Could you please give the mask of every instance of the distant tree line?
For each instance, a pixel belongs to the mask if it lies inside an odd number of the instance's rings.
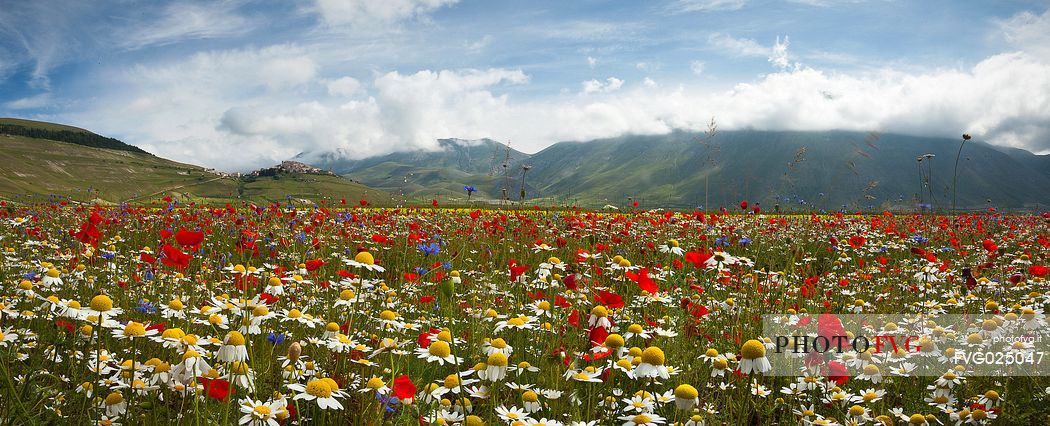
[[[125,151],[147,154],[149,153],[137,147],[125,143],[117,139],[103,136],[88,132],[79,132],[64,130],[51,130],[6,124],[0,124],[0,134],[14,135],[40,139],[45,139],[69,143],[91,147]]]

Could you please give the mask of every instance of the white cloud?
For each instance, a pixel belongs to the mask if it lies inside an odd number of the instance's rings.
[[[596,65],[597,63],[597,59],[593,57],[589,56],[587,56],[586,61],[587,59],[588,66],[593,69]]]
[[[1040,15],[1027,11],[1016,14],[1007,19],[993,21],[997,30],[993,33],[993,38],[1003,41],[1011,48],[1024,50],[1032,53],[1036,53],[1050,57],[1050,8]]]
[[[787,70],[791,68],[798,69],[802,66],[798,63],[792,63],[789,57],[788,51],[789,43],[789,38],[785,36],[782,42],[780,37],[778,36],[772,50],[771,56],[769,56],[768,60],[773,66],[782,71]]]
[[[325,84],[330,95],[348,97],[352,96],[358,93],[359,89],[361,89],[361,83],[352,77],[346,76],[338,79],[327,81]]]
[[[386,135],[393,136],[403,144],[422,148],[433,147],[437,138],[454,137],[473,139],[488,136],[490,128],[487,119],[506,110],[507,95],[495,96],[487,89],[500,83],[521,84],[528,82],[528,78],[521,70],[490,69],[486,70],[442,71],[422,71],[408,75],[391,72],[376,78],[374,85],[378,93],[376,97],[382,113],[380,122]],[[385,147],[386,141],[376,141],[381,146]]]
[[[8,59],[14,62],[11,67],[25,63],[33,64],[28,85],[33,88],[50,90],[50,70],[65,63],[81,49],[87,48],[85,41],[70,34],[76,20],[80,16],[90,16],[93,12],[92,5],[81,2],[62,2],[58,0],[40,0],[31,2],[5,2],[0,9],[0,41],[0,45],[7,45],[13,50],[3,52]]]
[[[862,3],[869,0],[789,0],[789,2],[819,7],[829,7],[844,4],[851,4]]]
[[[234,11],[237,5],[232,1],[211,3],[207,6],[182,2],[169,4],[164,9],[159,19],[145,22],[133,29],[120,28],[114,36],[120,40],[119,45],[129,49],[137,49],[149,46],[170,44],[188,40],[227,37],[245,34],[254,27],[254,23]]]
[[[318,66],[311,57],[304,55],[297,55],[288,57],[278,56],[262,64],[255,72],[256,79],[264,84],[271,90],[278,90],[301,85],[312,81],[316,74]]]
[[[668,5],[667,10],[672,13],[708,12],[713,11],[730,11],[740,9],[747,4],[747,0],[677,0]]]
[[[694,75],[698,76],[703,74],[705,63],[699,60],[695,60],[690,62],[690,69]]]
[[[614,77],[608,77],[604,83],[594,79],[582,82],[582,91],[587,94],[594,93],[606,93],[613,92],[620,89],[623,85],[624,81]]]
[[[524,27],[525,34],[551,39],[557,39],[573,41],[601,41],[630,40],[636,38],[643,25],[636,22],[625,22],[590,20],[570,20],[535,26]]]
[[[471,42],[464,43],[464,47],[467,52],[473,54],[478,54],[489,45],[490,45],[493,39],[492,35],[484,35],[481,39]]]
[[[150,66],[142,65],[111,78],[107,95],[84,104],[84,111],[61,122],[83,123],[167,158],[229,170],[249,170],[308,152],[330,151],[355,158],[413,149],[437,149],[436,139],[445,137],[510,139],[519,150],[534,151],[558,141],[668,132],[674,129],[704,130],[713,115],[723,129],[813,130],[834,129],[869,130],[952,137],[967,131],[983,141],[1050,152],[1050,59],[1022,52],[995,55],[967,68],[903,71],[887,67],[866,72],[832,73],[793,64],[783,70],[740,83],[728,91],[712,92],[685,85],[658,85],[649,77],[630,87],[617,77],[582,82],[581,94],[568,92],[544,97],[517,97],[506,86],[529,83],[529,76],[519,70],[508,69],[378,72],[367,82],[344,76],[324,77],[319,53],[288,44],[258,49],[205,52],[174,63]]]
[[[297,154],[296,134],[291,134],[294,127],[287,123],[280,124],[288,136],[285,140],[253,134],[231,134],[224,126],[246,126],[245,122],[237,122],[236,118],[247,111],[293,110],[303,103],[303,93],[315,87],[320,89],[316,75],[317,65],[304,49],[291,45],[277,45],[259,49],[243,49],[197,53],[183,60],[155,65],[137,65],[125,71],[105,74],[107,79],[96,83],[112,88],[104,96],[83,102],[83,110],[69,114],[63,120],[74,123],[88,123],[100,133],[117,137],[162,157],[228,170],[243,170],[273,163]]]
[[[50,93],[42,93],[33,96],[22,98],[4,103],[3,107],[8,109],[17,110],[42,108],[49,105],[52,101],[52,97]]]
[[[707,45],[712,48],[732,56],[745,57],[763,57],[771,54],[771,48],[762,45],[752,39],[740,38],[736,38],[724,33],[712,33],[707,40]]]
[[[346,25],[366,27],[381,27],[385,25],[407,19],[417,18],[443,7],[455,4],[459,0],[384,0],[380,1],[370,0],[316,0],[316,9],[325,23],[333,26]]]

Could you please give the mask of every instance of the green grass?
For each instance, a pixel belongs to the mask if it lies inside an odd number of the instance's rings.
[[[367,199],[371,202],[380,202],[389,199],[389,195],[340,177],[313,175],[284,175],[281,179],[263,178],[248,183],[234,177],[222,177],[201,167],[172,161],[150,155],[80,146],[66,143],[8,135],[0,135],[0,185],[0,197],[17,201],[29,201],[45,199],[54,195],[82,202],[100,201],[115,203],[126,201],[145,202],[169,196],[200,202],[218,204],[243,200],[258,202],[285,200],[287,196],[315,200],[326,197],[345,197],[349,200]]]
[[[59,131],[67,131],[89,133],[93,132],[77,127],[54,123],[15,118],[0,118],[0,125],[14,125],[32,128],[38,128],[46,130]]]

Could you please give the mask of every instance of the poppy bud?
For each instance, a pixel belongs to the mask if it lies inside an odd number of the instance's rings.
[[[287,355],[288,359],[293,361],[297,360],[300,356],[302,352],[302,348],[299,342],[293,342],[288,349]]]
[[[443,280],[439,285],[439,289],[441,293],[445,298],[450,299],[455,295],[455,287],[453,282],[450,278],[449,280]]]

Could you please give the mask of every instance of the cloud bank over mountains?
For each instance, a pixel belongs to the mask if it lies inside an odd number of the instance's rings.
[[[69,34],[33,35],[16,19],[35,16],[30,9],[0,12],[0,33],[13,42],[0,45],[15,60],[0,59],[0,76],[7,86],[24,86],[20,97],[0,98],[0,115],[17,115],[65,121],[121,138],[161,156],[228,170],[247,170],[307,152],[337,151],[356,158],[412,149],[438,149],[437,138],[490,138],[511,142],[516,149],[533,152],[557,141],[705,129],[713,116],[722,129],[804,130],[849,129],[953,137],[966,131],[993,143],[1048,153],[1050,146],[1050,11],[1020,11],[1003,18],[989,18],[990,26],[982,36],[987,53],[959,63],[864,60],[862,52],[834,53],[808,46],[787,29],[769,39],[733,34],[727,28],[697,33],[655,29],[642,23],[627,28],[640,34],[635,43],[608,28],[595,32],[593,22],[552,32],[550,41],[539,45],[554,51],[508,52],[499,46],[515,46],[514,37],[536,37],[536,27],[516,32],[491,27],[460,35],[443,23],[463,5],[447,0],[402,0],[387,2],[321,0],[285,12],[299,21],[287,23],[280,41],[254,37],[272,16],[236,1],[215,5],[174,2],[148,14],[156,25],[135,24],[130,36],[119,43],[127,58],[98,64],[47,43]],[[747,12],[748,2],[677,2],[655,11],[673,16]],[[660,54],[659,48],[624,54],[635,46],[661,42],[664,37],[689,38],[689,46]],[[454,66],[432,56],[462,55],[463,66]],[[98,34],[83,45],[107,45],[106,35]],[[834,8],[829,4],[799,4],[814,9]],[[71,77],[68,67],[85,69]],[[434,34],[448,39],[434,44]]]

